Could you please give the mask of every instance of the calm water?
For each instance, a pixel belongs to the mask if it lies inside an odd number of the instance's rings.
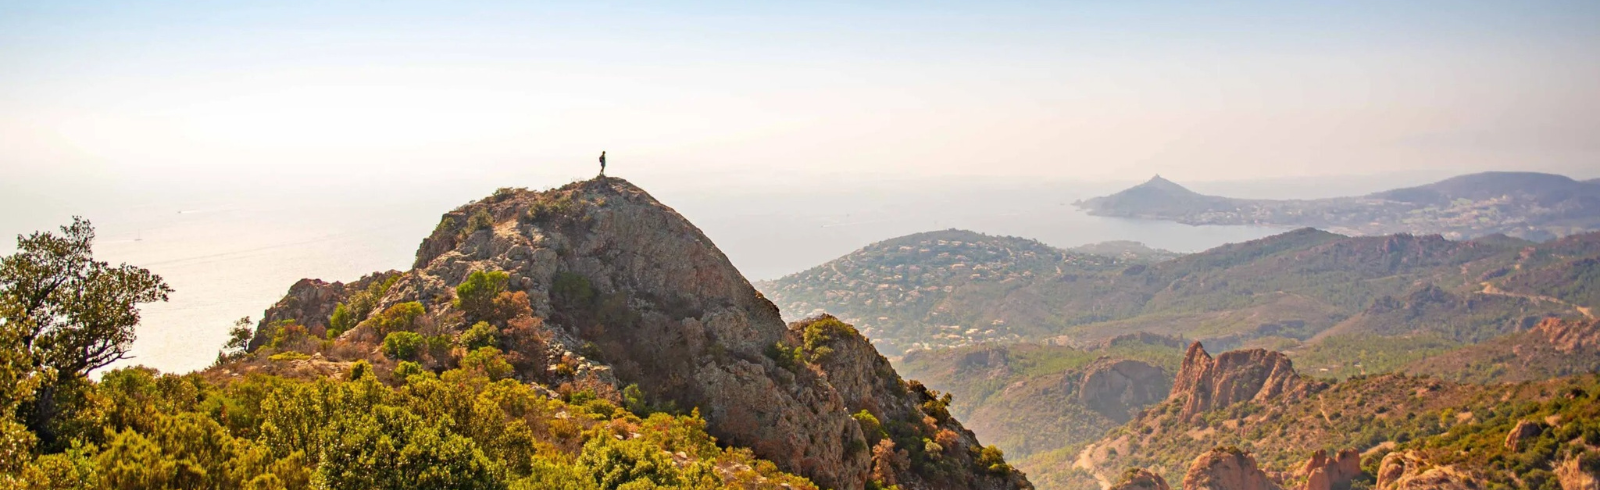
[[[409,268],[418,242],[434,227],[441,213],[492,191],[495,181],[542,189],[572,180],[570,175],[483,175],[479,177],[339,189],[274,190],[272,186],[243,185],[203,192],[158,192],[141,187],[113,185],[69,196],[46,189],[10,188],[0,226],[6,236],[59,226],[75,213],[93,220],[100,234],[95,251],[100,259],[144,266],[163,276],[176,291],[169,302],[146,306],[132,361],[167,371],[190,371],[210,364],[233,321],[244,316],[257,318],[299,278],[349,281],[371,271]],[[1070,206],[1074,200],[1117,190],[1128,183],[1097,185],[1066,183],[1029,183],[1001,180],[926,180],[821,181],[784,190],[745,185],[716,187],[648,174],[632,179],[700,226],[750,279],[770,279],[797,272],[878,241],[910,233],[951,227],[1032,238],[1063,247],[1108,240],[1135,240],[1175,251],[1192,251],[1268,235],[1279,230],[1249,227],[1195,227],[1170,223],[1090,217]],[[0,252],[9,253],[14,245],[8,238]]]

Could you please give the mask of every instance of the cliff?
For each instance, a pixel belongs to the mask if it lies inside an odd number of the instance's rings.
[[[1211,409],[1225,407],[1244,401],[1262,401],[1282,395],[1294,398],[1304,389],[1313,387],[1315,383],[1301,380],[1294,370],[1288,357],[1280,353],[1261,349],[1242,350],[1226,352],[1214,360],[1197,341],[1189,347],[1168,399],[1181,402],[1180,419],[1192,422],[1200,414]]]
[[[990,455],[954,418],[931,416],[934,395],[900,379],[864,338],[838,338],[825,345],[812,345],[803,326],[786,327],[776,307],[760,295],[698,228],[642,190],[621,179],[603,177],[544,192],[508,189],[445,214],[435,231],[420,244],[414,267],[375,292],[376,304],[337,340],[372,358],[379,367],[394,364],[376,347],[397,320],[423,336],[460,339],[477,320],[496,333],[520,380],[552,387],[564,394],[587,391],[616,400],[636,388],[630,398],[652,407],[699,411],[720,443],[750,448],[758,456],[830,488],[863,488],[871,480],[891,478],[904,489],[969,488],[1028,488],[1027,481],[1003,462],[997,451]],[[351,293],[345,288],[304,281],[266,315],[275,321],[293,318],[305,324],[321,322]],[[939,451],[876,448],[884,438],[868,433],[853,415],[863,410],[876,415],[906,439],[915,434],[932,440],[949,431]],[[463,292],[484,287],[500,292],[475,308]],[[459,362],[459,355],[441,351],[426,358],[435,366]],[[264,321],[256,338],[273,338],[276,323]],[[498,281],[477,272],[504,273]],[[818,347],[829,347],[832,355],[816,355]]]

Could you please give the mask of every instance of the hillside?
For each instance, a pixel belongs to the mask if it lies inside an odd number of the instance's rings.
[[[876,244],[807,271],[760,285],[768,297],[789,312],[831,312],[862,327],[889,356],[916,349],[944,348],[992,342],[1042,342],[1090,346],[1135,331],[1177,336],[1223,347],[1248,345],[1281,348],[1297,355],[1318,345],[1374,336],[1405,337],[1446,349],[1529,328],[1546,315],[1582,316],[1600,304],[1593,276],[1600,256],[1600,233],[1587,233],[1536,245],[1502,236],[1469,241],[1450,241],[1437,236],[1348,237],[1309,228],[1157,262],[1062,252],[1022,239],[952,232],[913,235]],[[1312,371],[1335,376],[1362,372],[1360,353],[1326,349]],[[1368,352],[1393,367],[1415,359],[1409,352]]]
[[[1282,354],[1260,350],[1228,352],[1213,358],[1197,345],[1190,348],[1170,397],[1084,449],[1052,452],[1023,463],[1026,467],[1055,468],[1034,475],[1042,488],[1089,488],[1118,479],[1127,468],[1145,468],[1165,480],[1185,482],[1184,489],[1208,477],[1240,477],[1229,473],[1259,465],[1261,484],[1298,488],[1336,488],[1355,482],[1368,488],[1556,488],[1562,472],[1575,480],[1598,469],[1588,462],[1600,456],[1600,377],[1588,375],[1503,385],[1456,384],[1432,378],[1401,375],[1358,377],[1330,384],[1299,376]],[[1228,448],[1241,460],[1231,468],[1205,461],[1216,448]],[[1339,453],[1343,483],[1328,482],[1328,455]],[[1434,479],[1432,486],[1406,486],[1405,481]],[[1309,486],[1314,479],[1325,486]]]
[[[253,351],[217,369],[235,373],[317,374],[317,363],[369,361],[379,380],[406,381],[401,372],[435,372],[468,365],[490,365],[497,378],[529,383],[570,403],[598,399],[646,413],[692,414],[703,419],[705,432],[718,441],[830,489],[896,485],[903,489],[982,488],[1027,488],[1026,479],[1006,465],[997,450],[984,447],[944,408],[948,401],[919,383],[903,380],[855,328],[828,316],[785,325],[776,307],[758,294],[699,229],[643,191],[620,179],[599,178],[544,192],[506,189],[447,213],[433,233],[422,242],[412,270],[373,276],[353,286],[302,280],[267,315],[254,334]]]
[[[1478,344],[1442,352],[1413,362],[1399,369],[1409,373],[1431,375],[1457,382],[1488,383],[1532,381],[1585,373],[1600,372],[1600,323],[1593,320],[1566,321],[1547,319],[1530,330],[1509,335]]]
[[[1600,185],[1592,181],[1576,181],[1565,176],[1525,172],[1487,172],[1460,176],[1422,186],[1384,191],[1364,196],[1306,200],[1263,200],[1237,199],[1199,194],[1157,176],[1148,182],[1111,195],[1081,201],[1077,205],[1094,215],[1176,221],[1189,224],[1254,225],[1293,227],[1315,227],[1354,235],[1417,234],[1439,234],[1456,240],[1495,234],[1538,240],[1600,230]]]
[[[1150,336],[1128,336],[1092,349],[1032,344],[983,345],[909,353],[898,365],[902,373],[955,396],[949,410],[985,439],[1016,458],[1097,438],[1106,431],[1127,421],[1132,412],[1165,397],[1182,356],[1181,340]]]
[[[857,325],[885,352],[895,356],[911,348],[953,347],[987,342],[1023,340],[1049,333],[1030,323],[1013,323],[996,312],[1010,308],[1008,295],[1046,278],[1070,274],[1116,270],[1130,263],[1144,262],[1146,253],[1165,258],[1171,253],[1137,246],[1109,245],[1120,257],[1068,252],[1029,239],[985,235],[960,229],[915,234],[878,242],[812,269],[756,285],[792,319],[829,312]]]

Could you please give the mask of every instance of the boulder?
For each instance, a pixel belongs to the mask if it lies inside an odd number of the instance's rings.
[[[1515,453],[1522,449],[1522,441],[1531,438],[1537,437],[1543,433],[1544,429],[1543,425],[1537,422],[1527,421],[1519,421],[1508,434],[1503,445]]]
[[[1298,472],[1298,476],[1306,478],[1301,490],[1327,490],[1346,489],[1350,488],[1351,482],[1361,473],[1359,453],[1353,449],[1346,449],[1338,452],[1335,456],[1330,458],[1324,450],[1317,450]]]
[[[1123,475],[1119,482],[1109,488],[1109,490],[1170,490],[1169,484],[1159,475],[1141,468],[1139,469],[1131,469]]]
[[[1277,490],[1282,488],[1258,468],[1255,460],[1250,454],[1236,447],[1219,447],[1206,452],[1197,458],[1188,469],[1183,480],[1183,490]]]
[[[1403,451],[1387,454],[1382,461],[1377,477],[1377,490],[1480,490],[1486,486],[1481,479],[1462,471],[1452,466],[1434,466],[1413,451]]]

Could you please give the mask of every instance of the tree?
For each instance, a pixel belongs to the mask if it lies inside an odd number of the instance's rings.
[[[90,372],[126,358],[140,319],[139,304],[166,300],[172,289],[158,276],[145,269],[124,264],[111,266],[92,257],[93,228],[89,221],[74,216],[72,224],[60,228],[61,234],[40,232],[18,237],[16,254],[0,258],[0,302],[11,305],[0,312],[0,326],[16,330],[16,341],[30,369],[54,372],[55,381],[40,386],[26,408],[25,422],[47,445],[52,443],[56,434],[51,425],[65,407],[56,402],[61,390],[80,384]]]
[[[461,284],[456,287],[456,298],[453,306],[461,309],[471,318],[475,320],[485,320],[494,315],[493,299],[501,293],[506,291],[509,275],[502,271],[473,271]]]

